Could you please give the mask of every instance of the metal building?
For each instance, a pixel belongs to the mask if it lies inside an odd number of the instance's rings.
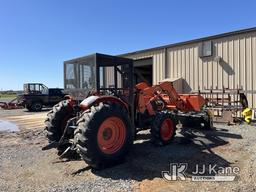
[[[148,49],[133,52],[120,55],[119,56],[134,59],[134,72],[138,75],[135,75],[135,83],[142,81],[146,81],[150,84],[155,84],[164,79],[168,78],[174,80],[183,80],[177,84],[181,87],[177,90],[184,93],[201,89],[220,89],[227,88],[231,89],[242,88],[247,96],[250,107],[256,107],[256,82],[253,77],[256,76],[256,28],[246,29],[217,35],[169,45]],[[90,56],[73,59],[64,62],[64,85],[65,89],[84,89],[84,84],[83,80],[92,79],[94,72],[92,67],[84,66]],[[104,75],[104,84],[111,86],[113,79],[113,69],[109,68],[99,74]]]
[[[251,93],[256,90],[256,83],[255,79],[256,73],[256,28],[249,28],[251,29],[246,29],[222,34],[169,45],[148,49],[138,51],[121,55],[121,56],[134,59],[135,61],[134,67],[136,68],[147,71],[148,75],[150,72],[152,76],[152,83],[154,84],[165,78],[183,78],[182,86],[182,92],[190,92],[191,90],[206,89],[212,88],[217,89],[227,88],[231,89],[242,88],[246,93],[250,107],[256,107],[256,94]]]

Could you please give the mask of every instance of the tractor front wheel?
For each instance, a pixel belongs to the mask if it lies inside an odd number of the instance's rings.
[[[77,151],[85,161],[88,164],[94,168],[98,169],[102,169],[119,163],[123,161],[133,142],[134,129],[131,124],[127,110],[120,105],[115,103],[101,103],[97,106],[92,106],[89,111],[84,112],[84,113],[78,121],[78,128],[75,130],[74,141],[77,148]]]
[[[168,111],[164,111],[157,113],[153,122],[151,129],[151,140],[154,145],[156,145],[160,146],[169,144],[173,139],[176,133],[176,122],[172,114]]]

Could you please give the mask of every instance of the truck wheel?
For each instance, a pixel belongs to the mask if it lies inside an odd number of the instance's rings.
[[[101,103],[97,106],[92,106],[90,111],[84,113],[78,121],[78,127],[75,131],[74,139],[77,149],[77,151],[87,164],[91,166],[96,169],[102,169],[122,162],[130,149],[133,142],[134,130],[128,115],[127,111],[123,107],[118,104],[114,103]]]
[[[160,146],[169,144],[173,139],[176,133],[176,121],[173,116],[169,111],[164,111],[157,113],[152,125],[151,130],[151,140],[154,145],[156,145]]]
[[[42,103],[40,102],[34,102],[31,107],[31,110],[37,112],[41,111],[42,109]]]
[[[45,129],[47,133],[46,136],[47,137],[49,142],[58,142],[62,136],[68,120],[73,117],[74,117],[73,108],[69,105],[69,101],[68,100],[64,100],[55,105],[51,111],[47,114],[47,117],[45,121],[45,125],[46,125]],[[65,146],[60,146],[58,149],[60,154],[63,150],[65,150]]]

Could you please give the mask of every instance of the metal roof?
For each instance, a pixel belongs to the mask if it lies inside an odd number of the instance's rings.
[[[124,63],[129,62],[132,60],[130,59],[116,56],[108,55],[99,53],[96,53],[92,54],[80,57],[74,58],[73,59],[64,61],[64,63],[77,63],[85,60],[89,58],[94,59],[97,57],[99,59],[100,57],[101,61],[104,59],[104,62],[109,62],[107,63],[115,62]]]
[[[235,31],[224,33],[216,35],[209,36],[192,40],[176,43],[166,45],[152,48],[140,50],[139,51],[131,52],[123,54],[118,55],[121,56],[126,56],[134,54],[143,53],[143,52],[159,50],[167,48],[171,48],[172,47],[185,45],[193,43],[201,42],[204,41],[211,40],[215,39],[229,36],[242,34],[245,33],[252,32],[256,31],[256,27],[252,27],[254,28],[249,28]]]

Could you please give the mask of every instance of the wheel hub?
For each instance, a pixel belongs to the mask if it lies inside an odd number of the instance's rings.
[[[99,148],[103,153],[108,154],[112,154],[116,152],[121,149],[124,144],[126,136],[126,131],[124,122],[120,118],[116,117],[109,117],[105,119],[100,126],[97,135],[97,140]]]
[[[111,128],[107,128],[103,131],[103,135],[102,135],[104,140],[109,140],[112,136],[113,132],[112,132]]]
[[[40,104],[36,104],[35,107],[36,110],[38,110],[42,107],[41,106]]]
[[[161,127],[160,132],[162,139],[166,141],[170,139],[172,136],[174,132],[174,129],[172,120],[168,118],[169,119],[165,119],[162,123]]]

